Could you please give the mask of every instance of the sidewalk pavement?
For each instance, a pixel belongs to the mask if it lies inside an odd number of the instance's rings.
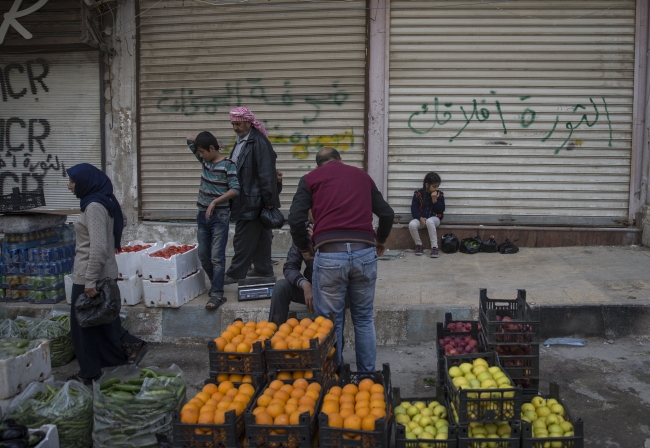
[[[403,259],[379,260],[375,302],[375,321],[378,346],[425,342],[435,339],[435,323],[444,320],[445,312],[451,312],[455,319],[478,319],[479,289],[486,287],[489,299],[515,299],[518,289],[526,289],[528,303],[539,310],[542,338],[568,336],[614,338],[629,335],[650,335],[650,249],[642,246],[593,247],[521,248],[517,254],[479,253],[474,255],[441,253],[437,260],[405,251]],[[123,308],[129,314],[133,332],[151,341],[203,341],[207,335],[215,336],[236,317],[251,320],[268,319],[270,300],[237,302],[237,285],[228,285],[225,292],[228,302],[217,311],[207,311],[204,307],[208,297],[204,294],[178,309],[160,308],[145,308],[142,304]],[[10,313],[37,316],[49,313],[50,305],[12,304]],[[346,328],[346,342],[354,340],[348,312]],[[291,304],[300,316],[308,313],[303,305]],[[282,278],[283,259],[274,269],[278,278]],[[65,302],[54,307],[66,307]]]

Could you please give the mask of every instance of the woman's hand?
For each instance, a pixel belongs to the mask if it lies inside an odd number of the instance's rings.
[[[283,178],[283,174],[282,171],[278,170],[276,170],[277,180],[278,183],[282,183]]]
[[[433,203],[436,203],[439,196],[439,192],[437,191],[435,191],[431,193],[431,198]]]
[[[95,289],[97,288],[85,288],[84,291],[85,295],[90,298],[97,296],[100,293]]]

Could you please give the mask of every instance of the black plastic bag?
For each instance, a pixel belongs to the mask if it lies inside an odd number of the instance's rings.
[[[263,226],[267,229],[278,229],[282,227],[285,219],[283,213],[277,208],[275,207],[271,209],[263,208],[260,215],[260,220]]]
[[[472,254],[478,253],[480,249],[482,242],[479,237],[472,237],[463,239],[460,243],[460,249],[459,249],[461,253]]]
[[[518,252],[519,248],[511,242],[510,242],[508,238],[506,238],[504,242],[498,246],[498,249],[499,253],[504,254],[513,254]]]
[[[111,323],[118,318],[121,307],[121,298],[120,291],[114,279],[106,278],[97,282],[96,290],[100,293],[93,298],[88,298],[85,293],[80,295],[75,304],[74,309],[80,326],[84,328]]]
[[[496,253],[498,250],[498,244],[494,236],[490,236],[488,239],[481,242],[480,249],[481,252],[492,253]]]
[[[456,253],[459,249],[459,241],[456,235],[452,233],[442,235],[442,242],[441,249],[443,253],[449,254]]]

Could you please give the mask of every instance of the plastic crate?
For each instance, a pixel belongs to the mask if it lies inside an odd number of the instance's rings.
[[[449,428],[449,438],[445,440],[439,439],[406,439],[406,429],[404,425],[395,422],[395,448],[418,448],[420,443],[424,444],[428,444],[437,448],[457,448],[457,435],[456,428],[453,424],[449,410],[447,409],[448,415],[447,419],[450,423]],[[402,398],[398,387],[393,389],[393,409],[398,406],[401,402],[405,401],[412,402],[421,401],[428,405],[431,402],[436,401],[447,407],[446,399],[443,387],[436,387],[436,396],[430,397],[408,398]]]
[[[518,290],[516,300],[496,300],[487,298],[487,289],[480,289],[480,295],[479,318],[483,334],[485,335],[487,344],[540,344],[540,325],[539,310],[531,308],[526,302],[526,291],[522,289]],[[515,321],[505,323],[497,320],[497,314],[502,317],[508,316]]]
[[[504,370],[512,379],[514,384],[522,387],[522,394],[529,394],[537,395],[539,388],[540,365],[539,356],[539,344],[519,344],[530,347],[531,355],[512,355],[500,353],[497,349],[501,344],[485,344],[485,336],[480,334],[481,341],[479,345],[486,352],[495,351],[499,357],[499,360]],[[509,348],[514,346],[514,344],[506,344],[501,347]]]
[[[458,448],[482,448],[486,447],[495,448],[519,448],[521,444],[520,429],[518,423],[511,423],[512,430],[510,438],[469,438],[469,430],[467,426],[460,426],[458,429]]]
[[[14,187],[11,193],[0,196],[0,212],[5,213],[22,211],[44,206],[46,206],[43,187],[40,187],[33,191],[29,192],[21,192],[18,187]]]
[[[499,366],[512,383],[512,379],[501,365],[495,351],[486,353],[446,356],[445,374],[446,378],[445,383],[451,410],[455,409],[458,415],[458,425],[466,425],[472,422],[489,422],[518,420],[520,406],[521,408],[522,391],[520,387],[509,389],[505,388],[487,389],[465,389],[457,390],[448,373],[450,367],[459,365],[465,362],[471,363],[477,358],[482,358],[486,360],[489,366]],[[512,393],[514,397],[493,397],[493,396],[481,398],[481,394],[487,392],[491,394],[500,393]]]
[[[244,415],[246,411],[237,418],[234,411],[226,412],[225,423],[220,425],[190,424],[181,423],[179,413],[175,412],[173,418],[173,446],[181,448],[239,448],[243,446],[242,442],[245,429]],[[252,377],[253,382],[252,385],[255,389],[255,396],[264,388],[265,384],[263,377],[256,375]],[[195,429],[207,429],[211,431],[211,434],[196,434]],[[213,384],[217,385],[220,383],[210,378],[204,381],[204,384]],[[245,410],[250,410],[254,405],[255,401],[252,398]],[[234,383],[237,388],[243,383]]]
[[[387,407],[386,412],[386,417],[376,420],[376,429],[372,431],[354,430],[330,427],[328,423],[328,416],[324,414],[319,414],[319,438],[321,447],[363,447],[386,448],[390,447],[391,435],[393,424],[393,409],[392,384],[389,365],[384,363],[382,371],[370,372],[351,372],[348,364],[341,366],[341,372],[338,385],[343,386],[350,383],[358,385],[360,381],[366,378],[370,378],[383,385]],[[331,381],[326,389],[328,391],[335,384]],[[356,438],[347,438],[343,435],[352,435]]]
[[[310,384],[316,382],[322,386],[321,391],[312,416],[307,412],[303,413],[300,417],[298,425],[260,425],[255,422],[255,416],[252,412],[258,399],[263,393],[266,388],[260,389],[255,395],[252,401],[254,404],[245,414],[246,447],[251,448],[267,448],[272,447],[295,448],[312,448],[312,440],[316,437],[318,426],[318,418],[324,395],[324,385],[319,379],[315,378],[307,379]],[[277,372],[269,372],[267,385],[277,379]],[[286,384],[292,384],[295,380],[281,380]],[[270,434],[273,432],[284,431],[284,434]]]
[[[256,341],[253,345],[253,351],[249,353],[222,352],[217,350],[214,340],[208,343],[209,363],[209,377],[215,377],[219,374],[224,373],[230,374],[234,373],[247,374],[266,374],[266,365],[263,346],[260,341]],[[243,321],[241,318],[237,318],[233,321]]]
[[[574,427],[574,436],[562,437],[550,437],[542,439],[536,439],[532,437],[532,425],[528,422],[522,420],[521,424],[522,430],[522,448],[545,448],[550,442],[550,446],[561,448],[584,448],[584,427],[582,419],[578,418],[573,418],[566,405],[560,398],[560,389],[558,384],[553,382],[549,384],[549,395],[544,396],[545,399],[554,398],[565,408],[565,420],[570,422]]]
[[[269,338],[265,342],[265,357],[268,370],[281,371],[314,370],[323,370],[329,352],[336,342],[336,328],[334,325],[326,337],[320,345],[317,338],[310,339],[310,348],[306,349],[297,349],[279,350],[273,349]],[[329,318],[335,323],[335,317],[332,313]]]

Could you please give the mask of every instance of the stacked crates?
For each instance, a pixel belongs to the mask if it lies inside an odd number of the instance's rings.
[[[493,351],[497,353],[504,369],[513,380],[515,385],[521,386],[525,395],[537,395],[539,388],[539,360],[540,326],[539,311],[530,307],[526,302],[526,291],[522,289],[517,291],[517,297],[513,300],[496,300],[488,298],[486,289],[481,289],[479,300],[479,316],[481,327],[481,342],[487,352]]]
[[[56,303],[65,299],[64,276],[72,272],[75,254],[75,235],[72,225],[64,225],[22,234],[6,234],[2,244],[2,253],[0,259],[0,301],[7,302],[27,302],[45,304]]]

